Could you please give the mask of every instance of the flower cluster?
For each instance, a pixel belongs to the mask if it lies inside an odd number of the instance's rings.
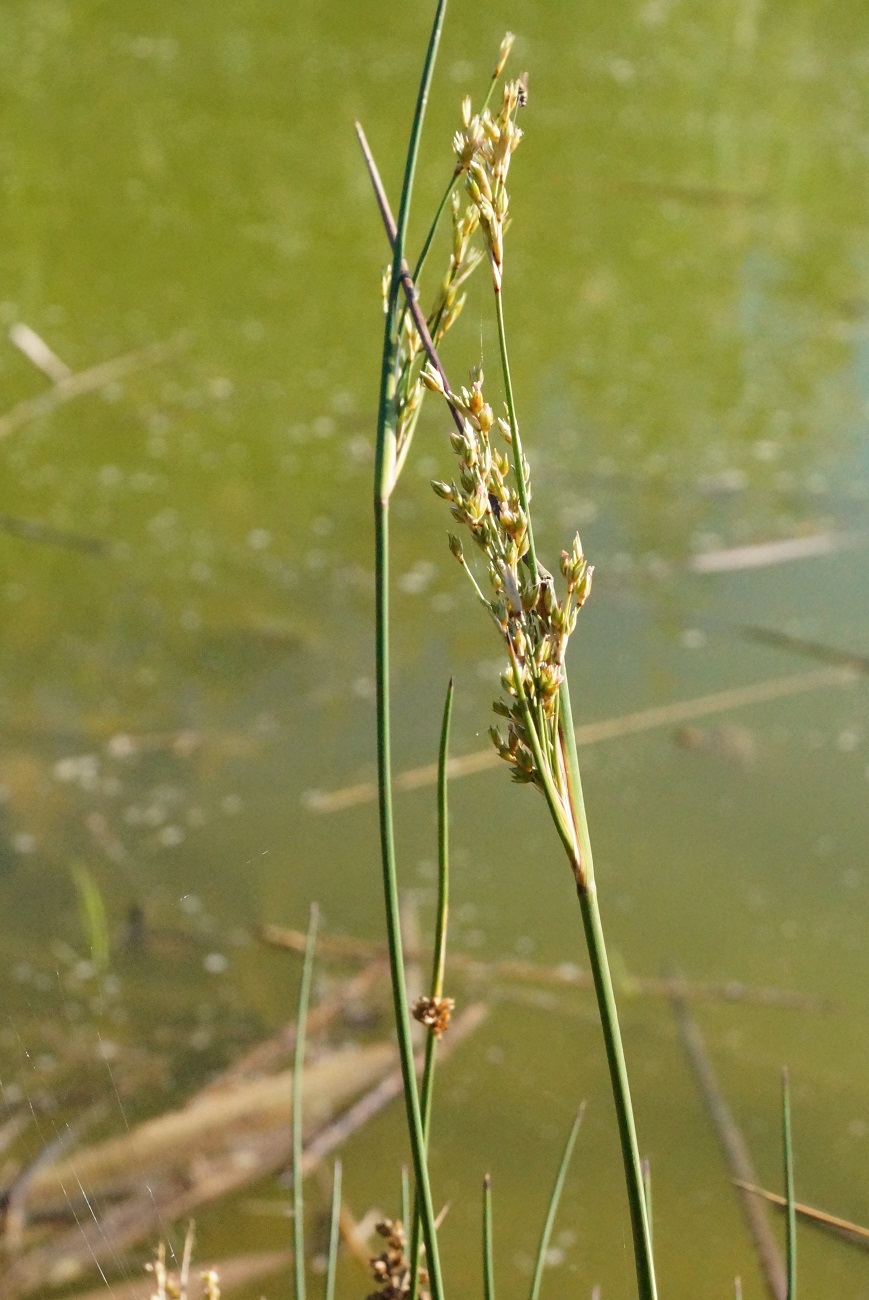
[[[457,480],[431,483],[438,496],[449,502],[453,517],[467,528],[484,556],[491,596],[485,596],[466,562],[460,539],[450,535],[450,549],[464,568],[507,645],[511,665],[502,677],[505,698],[495,704],[495,712],[509,720],[506,739],[495,727],[490,731],[498,752],[513,766],[515,780],[543,785],[539,748],[554,749],[558,710],[558,693],[563,679],[566,648],[579,611],[590,591],[593,570],[586,562],[578,534],[569,552],[562,552],[561,572],[567,586],[564,600],[558,600],[552,575],[538,565],[536,574],[528,563],[529,522],[516,489],[507,481],[511,466],[508,457],[491,444],[490,434],[495,425],[510,444],[509,423],[494,417],[491,406],[484,400],[482,370],[471,371],[471,386],[456,393],[446,388],[440,375],[430,366],[423,371],[423,382],[443,395],[461,419],[462,431],[449,435],[460,464]],[[530,499],[530,470],[524,462],[526,500]],[[535,745],[529,733],[529,720],[534,720]]]
[[[426,323],[436,348],[462,312],[466,296],[460,290],[484,257],[481,250],[470,247],[471,241],[479,225],[479,212],[473,204],[462,206],[458,192],[451,197],[452,241],[449,263]],[[409,311],[403,310],[398,335],[398,375],[396,393],[397,426],[395,431],[397,459],[401,465],[406,455],[416,426],[424,390],[420,377],[422,343]],[[384,306],[388,303],[390,269],[386,271],[383,284]]]
[[[414,1018],[431,1031],[435,1038],[441,1038],[448,1028],[455,1005],[455,999],[447,997],[433,997],[422,994],[414,1003],[411,1009]]]
[[[406,1234],[401,1220],[383,1220],[376,1225],[376,1232],[386,1240],[386,1249],[378,1256],[371,1260],[372,1273],[379,1287],[367,1300],[404,1300],[410,1289],[411,1268],[406,1249]],[[425,1271],[420,1268],[420,1281],[427,1281]],[[421,1300],[428,1300],[427,1293],[420,1289]]]
[[[509,204],[506,182],[512,155],[522,139],[523,132],[515,123],[516,110],[528,100],[524,81],[518,79],[505,84],[500,109],[494,114],[487,108],[480,114],[472,115],[471,100],[467,98],[463,101],[462,128],[454,136],[454,150],[457,160],[456,171],[466,174],[466,186],[472,202],[479,214],[479,220],[490,261],[496,291],[500,291],[503,265],[503,243]]]

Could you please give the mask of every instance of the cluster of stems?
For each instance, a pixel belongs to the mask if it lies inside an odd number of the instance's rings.
[[[599,1007],[623,1156],[640,1300],[656,1300],[649,1222],[623,1049],[605,948],[577,758],[564,656],[578,611],[588,595],[591,575],[577,537],[560,562],[567,593],[559,600],[552,577],[537,560],[529,508],[529,474],[521,443],[508,358],[503,306],[504,248],[509,206],[507,179],[512,156],[523,135],[514,119],[528,99],[523,78],[506,84],[499,109],[492,113],[487,105],[513,39],[505,37],[483,110],[474,116],[466,99],[454,145],[457,160],[412,276],[405,255],[408,215],[423,118],[447,0],[438,0],[412,126],[398,217],[394,220],[361,128],[357,128],[393,252],[388,281],[375,466],[375,558],[378,764],[380,826],[388,947],[415,1188],[409,1260],[411,1296],[415,1295],[422,1244],[432,1300],[443,1300],[444,1294],[427,1157],[435,1031],[441,1024],[431,1006],[422,1018],[431,1026],[422,1090],[416,1081],[400,926],[392,801],[389,647],[389,508],[419,414],[424,384],[440,390],[449,405],[456,432],[452,436],[460,467],[455,482],[435,485],[484,555],[489,595],[471,578],[505,644],[509,661],[497,710],[507,721],[506,737],[496,730],[496,743],[518,779],[542,790],[573,871]],[[498,423],[509,453],[493,448],[489,435],[497,424],[482,391],[482,373],[473,373],[469,389],[452,390],[435,347],[461,308],[460,290],[479,259],[470,243],[478,227],[491,269],[507,419]],[[427,318],[419,307],[417,284],[440,214],[452,203],[453,241],[450,262],[438,296]],[[444,927],[440,927],[431,998],[442,999]],[[441,841],[445,845],[445,741],[442,737]],[[470,205],[463,209],[453,190],[462,177]],[[469,573],[459,540],[452,536],[449,545]]]

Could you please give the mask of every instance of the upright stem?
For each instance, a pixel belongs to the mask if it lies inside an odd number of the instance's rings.
[[[394,1009],[417,1199],[426,1249],[432,1300],[444,1300],[434,1213],[426,1161],[425,1142],[415,1073],[401,935],[394,837],[390,716],[389,625],[389,501],[395,479],[395,397],[397,354],[397,310],[410,202],[424,114],[447,1],[438,0],[411,130],[396,231],[382,361],[375,466],[374,516],[375,520],[377,743],[380,833],[386,920]]]
[[[782,1070],[782,1109],[786,1218],[787,1227],[786,1246],[787,1274],[787,1300],[796,1300],[797,1282],[796,1214],[795,1209],[794,1186],[793,1151],[791,1127],[791,1109],[788,1071],[786,1067]]]
[[[569,692],[565,678],[560,694],[560,731],[567,774],[571,808],[581,860],[574,867],[577,891],[602,1028],[622,1154],[632,1231],[639,1300],[656,1300],[657,1293],[648,1210],[623,1046],[612,979],[609,967],[594,875],[591,847],[575,744]]]
[[[439,746],[437,792],[438,822],[438,893],[432,975],[430,995],[433,1000],[443,997],[449,905],[449,824],[447,768],[450,730],[455,683],[451,677],[448,685],[444,707]],[[435,1034],[429,1030],[426,1041],[421,1093],[421,1111],[424,1143],[427,1151],[429,1138],[433,1096],[437,1041]],[[419,1291],[420,1239],[420,1217],[415,1204],[411,1231],[409,1257],[411,1269],[409,1300],[417,1300]]]

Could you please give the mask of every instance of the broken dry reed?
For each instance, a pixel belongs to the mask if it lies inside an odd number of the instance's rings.
[[[858,1224],[801,1202],[794,1201],[794,1210],[797,1216],[818,1227],[838,1235],[865,1250],[869,1250],[869,1228]],[[787,1209],[787,1198],[753,1183],[733,1178],[734,1185],[746,1192],[759,1197],[778,1208]]]
[[[746,1142],[727,1105],[719,1086],[700,1031],[688,1012],[684,999],[674,995],[672,1004],[682,1044],[723,1153],[734,1185],[742,1191],[740,1203],[770,1300],[787,1300],[787,1272],[777,1242],[762,1208],[750,1194],[741,1190],[747,1185],[753,1185],[757,1182]]]

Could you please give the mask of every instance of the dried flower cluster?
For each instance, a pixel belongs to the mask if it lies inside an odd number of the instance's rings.
[[[508,422],[496,417],[483,395],[483,373],[471,371],[471,386],[456,393],[446,388],[438,372],[429,366],[422,374],[425,384],[445,397],[462,419],[462,433],[452,432],[449,438],[459,460],[458,480],[431,484],[438,496],[449,502],[454,519],[466,526],[485,557],[491,597],[487,599],[467,565],[459,538],[450,535],[450,549],[465,569],[509,648],[510,666],[501,678],[506,698],[495,702],[495,711],[508,720],[506,739],[496,727],[490,733],[499,753],[512,765],[514,779],[543,787],[545,775],[540,762],[541,754],[550,773],[558,768],[555,743],[558,715],[558,694],[564,675],[565,651],[579,611],[589,595],[593,570],[586,562],[578,534],[569,552],[562,552],[561,571],[567,585],[564,600],[557,599],[553,576],[538,566],[536,578],[527,563],[529,523],[516,489],[508,481],[510,458],[491,444],[490,434],[495,424],[509,444],[511,440]],[[526,499],[530,499],[529,468],[524,462]],[[533,723],[534,739],[528,729]]]
[[[403,1223],[399,1219],[382,1221],[376,1225],[376,1232],[386,1240],[386,1249],[378,1256],[371,1259],[372,1273],[378,1284],[378,1290],[369,1296],[367,1300],[404,1300],[410,1289],[411,1268],[406,1249],[407,1243]],[[420,1268],[420,1281],[428,1281],[425,1271]],[[428,1300],[428,1294],[420,1288],[420,1300]]]
[[[418,1022],[429,1028],[436,1038],[441,1038],[448,1028],[455,1005],[455,999],[447,997],[434,997],[423,995],[416,1000],[411,1009],[414,1017]]]
[[[505,83],[500,109],[494,114],[486,107],[481,114],[473,115],[470,97],[463,100],[462,117],[463,126],[453,138],[457,172],[466,174],[466,188],[479,215],[479,220],[489,258],[496,291],[500,291],[503,265],[503,243],[509,204],[506,182],[512,155],[522,139],[523,132],[515,123],[516,110],[527,102],[527,88],[522,78]]]

